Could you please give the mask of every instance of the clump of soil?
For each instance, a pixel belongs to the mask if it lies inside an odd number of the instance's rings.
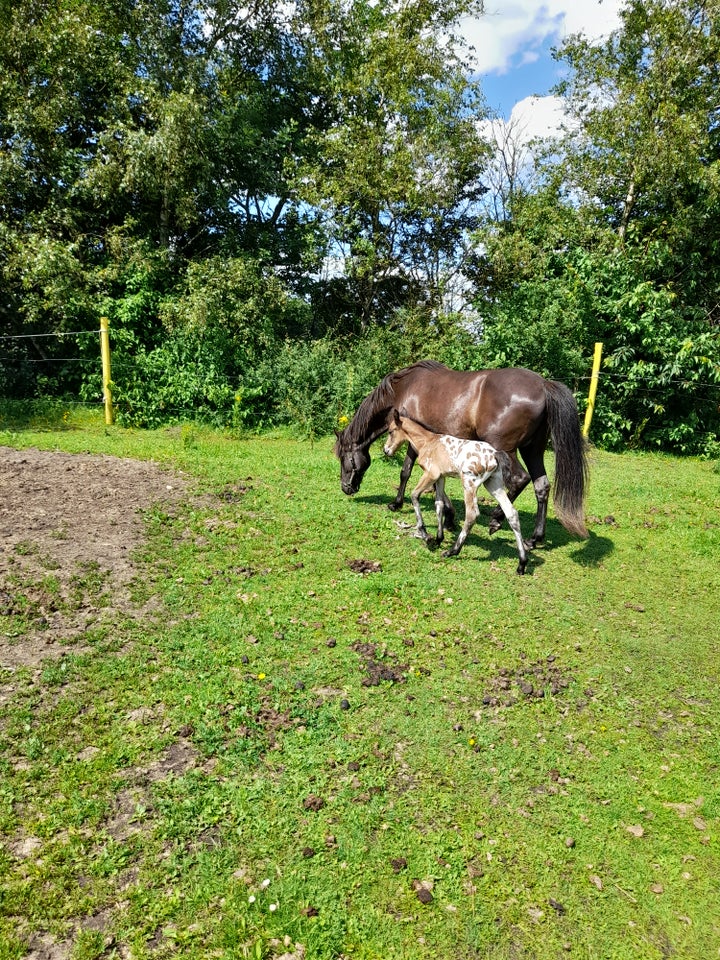
[[[523,700],[543,699],[546,695],[555,696],[564,693],[573,678],[556,664],[556,658],[552,654],[547,658],[524,664],[514,669],[503,667],[489,681],[489,685],[482,699],[482,705],[492,707],[509,707]]]
[[[0,446],[0,659],[0,668],[13,669],[38,665],[43,659],[85,649],[85,631],[118,613],[134,613],[137,608],[130,597],[130,585],[137,572],[132,555],[144,538],[143,512],[158,504],[168,515],[188,496],[187,483],[181,473],[166,471],[153,462],[103,456],[73,455],[29,449],[24,451]]]
[[[350,647],[360,658],[367,676],[362,680],[362,686],[377,686],[382,682],[396,683],[405,682],[408,664],[398,664],[395,655],[386,653],[379,660],[376,645],[372,643],[358,641]]]
[[[353,572],[359,573],[364,575],[370,573],[377,573],[382,571],[382,567],[380,561],[373,561],[366,559],[357,559],[349,562],[348,565]]]

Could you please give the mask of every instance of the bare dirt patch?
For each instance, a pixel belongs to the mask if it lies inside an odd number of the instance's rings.
[[[70,648],[82,651],[85,631],[119,612],[133,611],[129,586],[138,572],[132,555],[144,539],[143,511],[160,504],[170,514],[188,495],[187,479],[152,462],[93,455],[77,455],[0,447],[0,668],[13,670],[23,666],[35,666],[48,657],[57,657]]]

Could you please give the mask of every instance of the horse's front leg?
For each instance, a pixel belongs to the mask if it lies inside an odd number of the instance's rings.
[[[443,491],[442,496],[444,523],[445,527],[450,530],[454,530],[456,526],[456,518],[454,506],[449,498]]]
[[[411,494],[411,500],[415,513],[417,521],[416,536],[426,542],[431,539],[428,533],[423,520],[420,505],[420,496],[431,488],[435,482],[434,478],[430,478],[425,473],[422,478]]]
[[[396,511],[401,509],[403,504],[406,487],[418,454],[412,446],[408,444],[406,452],[406,456],[401,469],[400,480],[400,484],[395,499],[388,506],[389,510]]]

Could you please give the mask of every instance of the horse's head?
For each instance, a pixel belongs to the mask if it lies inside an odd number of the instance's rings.
[[[352,495],[358,492],[365,473],[370,465],[371,459],[368,447],[350,443],[343,443],[343,437],[341,433],[335,445],[335,453],[340,461],[341,469],[341,488],[346,495]]]

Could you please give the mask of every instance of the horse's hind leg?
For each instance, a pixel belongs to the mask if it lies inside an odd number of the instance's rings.
[[[532,480],[537,502],[537,508],[533,533],[527,544],[530,550],[545,539],[548,505],[551,485],[548,479],[544,463],[544,442],[540,443],[536,441],[528,447],[524,447],[521,451],[522,456]]]
[[[444,538],[444,528],[443,524],[444,520],[445,494],[444,495],[445,477],[439,477],[435,484],[435,506],[437,521],[437,530],[436,539],[438,544],[442,542]]]
[[[487,490],[498,502],[515,536],[519,555],[519,562],[516,573],[521,574],[525,573],[527,561],[527,554],[525,544],[522,538],[518,512],[514,507],[505,491],[499,470],[496,470],[484,483]]]
[[[535,526],[532,537],[528,541],[528,545],[531,549],[544,540],[546,526],[548,505],[550,490],[550,483],[546,475],[545,474],[533,480],[533,485],[535,490],[537,502],[537,509],[535,522]]]
[[[463,526],[452,547],[444,553],[445,556],[456,556],[460,551],[469,533],[476,521],[479,514],[479,509],[477,499],[477,485],[469,481],[466,483],[464,476],[463,478],[465,509],[465,516]]]

